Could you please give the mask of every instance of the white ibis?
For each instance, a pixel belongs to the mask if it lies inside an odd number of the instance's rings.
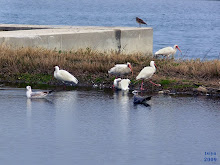
[[[67,71],[65,70],[60,70],[58,66],[55,66],[54,77],[59,80],[63,82],[73,83],[77,84],[78,82],[78,80],[71,74]]]
[[[115,79],[113,84],[116,89],[126,91],[124,90],[129,90],[129,85],[131,81],[128,79],[124,79],[118,78],[116,79]]]
[[[156,52],[155,53],[156,56],[161,55],[168,57],[171,55],[172,55],[172,56],[176,53],[177,49],[182,53],[178,45],[174,45],[173,49],[172,47],[166,47],[161,49]]]
[[[117,64],[108,71],[108,73],[117,76],[115,77],[127,75],[131,73],[131,71],[133,76],[133,73],[131,65],[128,61],[127,64]]]
[[[141,19],[137,17],[136,16],[136,21],[139,25],[140,28],[141,26],[141,24],[146,24],[146,25],[148,24]]]
[[[26,94],[27,98],[44,98],[45,97],[53,91],[43,91],[45,92],[41,91],[32,92],[31,86],[26,86],[27,92],[26,90]]]
[[[150,79],[156,71],[155,63],[156,62],[152,61],[150,62],[150,66],[144,67],[140,72],[136,78],[136,80],[137,80],[141,79],[142,81],[141,86],[141,90],[145,90],[143,88],[143,80],[146,79]],[[161,86],[160,84],[156,84],[151,81],[149,82],[152,83],[152,84],[157,86]]]
[[[119,78],[115,78],[113,83],[113,87],[117,89],[118,89],[119,85],[119,82],[123,79]]]

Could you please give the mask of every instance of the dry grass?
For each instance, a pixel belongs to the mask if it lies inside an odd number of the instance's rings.
[[[71,51],[67,52],[63,52],[52,50],[48,50],[40,48],[27,48],[11,49],[7,46],[1,45],[0,48],[0,73],[1,77],[5,77],[9,76],[23,73],[34,74],[44,74],[53,75],[54,66],[58,65],[60,68],[65,69],[72,73],[79,78],[85,76],[101,76],[103,77],[107,75],[107,71],[117,63],[124,63],[129,62],[133,65],[134,75],[135,77],[143,67],[148,66],[151,60],[154,60],[158,67],[157,76],[172,78],[194,79],[207,81],[208,80],[219,80],[220,74],[220,61],[218,60],[207,61],[193,60],[172,60],[156,59],[138,54],[126,55],[120,54],[113,52],[107,54],[94,51],[89,49],[85,50]]]
[[[205,61],[203,62],[199,59],[195,60],[179,60],[177,61],[173,60],[165,61],[161,61],[159,62],[160,70],[163,75],[172,76],[182,77],[183,76],[189,79],[191,78],[208,80],[215,79],[219,79],[220,77],[220,62],[219,60]]]

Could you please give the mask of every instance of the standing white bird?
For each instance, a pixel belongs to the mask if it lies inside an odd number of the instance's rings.
[[[26,90],[26,94],[27,98],[44,98],[45,97],[53,91],[47,91],[43,92],[43,91],[32,92],[31,86],[26,86],[27,92]]]
[[[117,64],[108,71],[108,73],[117,76],[115,77],[127,75],[131,73],[131,71],[133,76],[133,73],[131,65],[128,61],[127,64]]]
[[[115,79],[113,84],[116,89],[126,91],[124,90],[129,90],[129,88],[130,80],[128,79],[124,79],[118,78],[116,79]]]
[[[141,79],[142,81],[141,86],[141,90],[145,90],[143,88],[143,80],[146,79],[150,79],[156,71],[155,63],[156,62],[152,61],[150,62],[150,66],[144,67],[140,72],[136,78],[136,80],[137,80]],[[157,86],[161,86],[160,84],[156,84],[151,81],[149,82],[152,83],[152,84]]]
[[[63,82],[73,83],[77,84],[78,82],[78,80],[71,74],[67,71],[65,70],[60,70],[58,66],[55,66],[54,77],[59,80]]]
[[[182,53],[178,45],[174,45],[173,49],[172,47],[166,47],[161,49],[156,52],[155,53],[156,56],[161,55],[168,57],[171,55],[174,56],[175,52],[176,54],[177,48],[181,53],[182,55]]]

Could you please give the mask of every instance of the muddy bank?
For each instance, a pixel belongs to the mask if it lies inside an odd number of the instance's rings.
[[[101,78],[100,75],[96,77],[90,78],[84,76],[78,77],[79,83],[76,85],[70,86],[72,85],[65,85],[61,82],[55,79],[50,75],[42,75],[44,76],[37,75],[35,79],[32,74],[28,79],[26,74],[25,80],[23,76],[15,76],[13,80],[12,78],[8,79],[0,79],[0,87],[9,86],[23,88],[30,84],[33,88],[40,89],[51,89],[56,91],[65,90],[87,89],[88,90],[94,89],[111,90],[116,90],[112,86],[114,77],[110,77],[106,73],[107,78],[105,77]],[[141,91],[140,90],[141,81],[137,81],[131,78],[131,83],[129,86],[131,92],[135,90],[147,94],[155,94],[174,95],[203,96],[217,97],[220,98],[220,88],[213,86],[211,82],[209,86],[205,86],[201,83],[195,82],[191,80],[184,80],[156,79],[153,81],[162,85],[159,87],[153,85],[147,81],[145,81],[144,86],[145,90]],[[43,78],[42,77],[47,77],[47,79]],[[208,84],[206,81],[206,85]]]

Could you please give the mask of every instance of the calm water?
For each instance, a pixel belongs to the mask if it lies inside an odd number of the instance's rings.
[[[137,0],[72,0],[9,0],[1,0],[0,11],[0,23],[21,24],[34,24],[57,25],[103,26],[121,26],[138,27],[134,19],[137,16],[147,21],[148,25],[154,29],[154,52],[159,49],[166,46],[173,46],[175,43],[179,45],[183,52],[184,58],[193,58],[218,59],[220,54],[220,0]]]
[[[10,88],[8,89],[0,89],[0,164],[9,165],[15,165],[19,164],[26,165],[52,165],[62,164],[69,165],[75,164],[80,165],[93,164],[100,165],[107,164],[132,165],[136,164],[140,165],[151,164],[175,165],[180,164],[219,164],[220,144],[219,138],[220,136],[220,101],[206,97],[175,97],[159,95],[153,96],[149,108],[142,105],[133,106],[133,94],[127,93],[98,90],[79,90],[55,92],[46,99],[27,99],[25,95],[25,89]],[[218,158],[216,162],[204,162],[205,157]],[[207,156],[204,152],[212,152],[217,154],[214,156]]]

